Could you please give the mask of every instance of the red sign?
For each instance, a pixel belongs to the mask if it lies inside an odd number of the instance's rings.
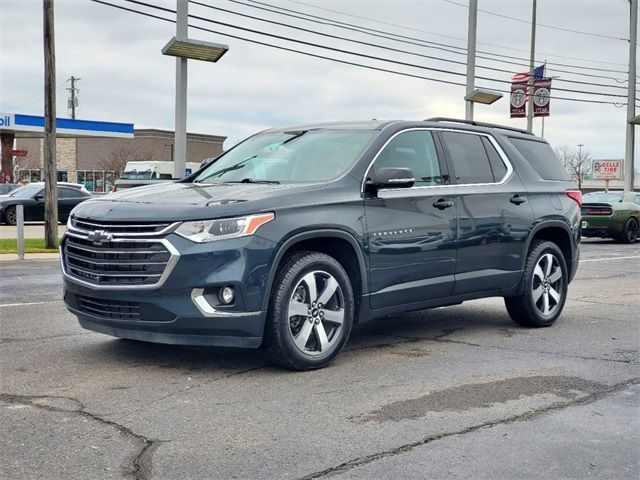
[[[534,87],[533,106],[533,117],[549,116],[550,105],[550,101],[551,79],[547,78],[535,81]]]
[[[518,118],[526,116],[526,104],[527,94],[526,96],[527,84],[525,83],[512,83],[511,87],[510,106],[510,114],[511,118]]]
[[[18,150],[12,149],[11,151],[10,149],[11,155],[18,157],[26,157],[28,154],[28,150]]]

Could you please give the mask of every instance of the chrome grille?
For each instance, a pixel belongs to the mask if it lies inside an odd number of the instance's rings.
[[[77,296],[77,304],[79,309],[84,312],[96,316],[124,320],[140,320],[140,305],[135,302],[130,302],[110,300],[99,299],[82,296]]]
[[[85,233],[96,231],[102,231],[106,233],[111,233],[115,235],[122,235],[126,236],[135,235],[155,235],[164,233],[171,229],[176,224],[169,222],[157,222],[153,223],[135,222],[110,222],[91,220],[75,217],[71,217],[70,222],[70,227],[75,230]]]
[[[159,239],[150,239],[115,238],[111,234],[106,241],[94,241],[89,235],[85,236],[70,230],[65,236],[62,245],[64,273],[69,277],[85,283],[109,287],[150,287],[157,286],[161,283],[177,260],[178,253],[167,240]]]

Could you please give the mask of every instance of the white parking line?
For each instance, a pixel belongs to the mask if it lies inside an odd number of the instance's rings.
[[[39,302],[30,302],[20,303],[4,304],[0,304],[0,307],[7,307],[26,306],[37,305],[52,304],[63,303],[63,301],[61,300],[55,300],[57,301]]]
[[[599,258],[591,259],[582,259],[579,261],[580,263],[591,262],[603,261],[610,260],[614,260],[633,259],[640,258],[640,254],[635,256],[614,257]]]

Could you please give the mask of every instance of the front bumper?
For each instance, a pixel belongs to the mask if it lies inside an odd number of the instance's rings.
[[[262,342],[266,313],[264,309],[266,285],[277,244],[256,236],[246,237],[198,245],[172,233],[165,238],[179,253],[177,260],[160,286],[152,288],[96,286],[68,274],[64,267],[64,238],[62,252],[64,280],[64,300],[67,307],[78,319],[83,328],[118,337],[166,344],[205,345],[257,348]],[[218,289],[230,285],[236,290],[236,298],[232,306],[220,305],[216,293]]]

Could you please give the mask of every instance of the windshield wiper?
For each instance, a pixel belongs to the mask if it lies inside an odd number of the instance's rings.
[[[279,184],[280,182],[276,180],[262,180],[258,179],[258,180],[250,178],[247,177],[239,181],[227,181],[224,183],[244,183],[265,184]]]
[[[308,132],[308,130],[301,130],[299,131],[288,131],[283,133],[288,134],[292,134],[293,136],[287,139],[280,144],[280,145],[284,145],[300,137]]]

